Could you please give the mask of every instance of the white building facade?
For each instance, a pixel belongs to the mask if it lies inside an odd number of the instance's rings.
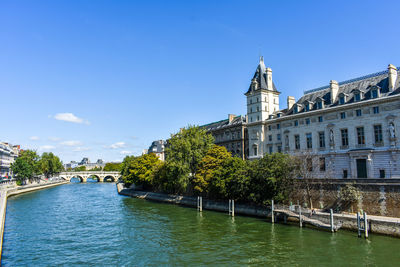
[[[1,142],[0,143],[0,177],[10,177],[12,176],[11,163],[12,165],[17,157],[18,157],[20,148],[19,146],[13,146],[7,143]]]
[[[307,159],[310,155],[318,160],[310,162],[310,168],[317,177],[324,178],[400,178],[400,154],[398,134],[400,119],[400,79],[398,70],[392,65],[385,71],[338,83],[332,79],[329,85],[308,91],[297,101],[292,97],[288,97],[286,109],[279,109],[279,93],[272,82],[272,70],[265,67],[262,57],[249,89],[246,93],[247,101],[249,148],[249,159],[259,158],[268,153],[280,152],[303,156]]]

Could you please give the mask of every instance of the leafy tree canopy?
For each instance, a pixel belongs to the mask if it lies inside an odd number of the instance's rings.
[[[30,179],[39,174],[40,173],[39,162],[39,155],[35,152],[37,151],[29,150],[24,150],[20,152],[19,156],[12,165],[11,168],[14,174],[17,178],[18,180],[22,181],[26,179]]]
[[[207,153],[199,163],[196,175],[193,180],[194,190],[199,193],[204,193],[208,191],[210,181],[214,178],[216,170],[221,167],[223,163],[227,158],[231,158],[231,153],[228,152],[225,147],[219,146],[214,144],[207,152]]]
[[[103,171],[121,171],[122,165],[122,163],[115,163],[109,162],[111,163],[106,163],[103,169]]]
[[[59,158],[60,157],[55,156],[51,151],[50,153],[44,152],[41,157],[38,163],[39,168],[41,173],[43,173],[46,177],[50,177],[57,173],[58,173],[64,170],[62,163]]]
[[[151,153],[152,154],[145,154],[141,156],[137,157],[133,157],[129,158],[129,162],[125,162],[125,169],[122,178],[125,184],[130,184],[141,185],[145,188],[152,188],[154,184],[153,182],[154,174],[155,169],[162,163],[155,154]]]

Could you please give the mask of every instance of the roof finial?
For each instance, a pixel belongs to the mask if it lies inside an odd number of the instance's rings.
[[[264,63],[264,61],[263,56],[260,56],[260,63]]]

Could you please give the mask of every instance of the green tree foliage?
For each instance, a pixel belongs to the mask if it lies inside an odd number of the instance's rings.
[[[43,173],[47,178],[52,176],[57,173],[58,173],[64,170],[62,163],[59,158],[60,157],[55,156],[51,151],[50,153],[44,152],[41,157],[38,163],[39,168],[41,173]]]
[[[19,181],[23,181],[27,179],[31,179],[32,178],[40,173],[39,162],[39,156],[35,151],[31,150],[24,150],[20,152],[19,156],[12,165],[11,167],[14,174]]]
[[[161,163],[161,162],[156,155],[152,153],[153,154],[145,154],[141,156],[135,157],[130,158],[129,162],[125,162],[124,168],[124,172],[122,176],[122,180],[123,180],[125,184],[130,184],[141,185],[145,188],[152,188],[154,184],[153,181],[154,176],[154,172]]]
[[[209,186],[210,182],[214,179],[216,170],[218,170],[227,158],[231,158],[231,154],[227,151],[225,147],[214,145],[207,151],[207,153],[202,159],[199,163],[196,174],[193,180],[193,184],[195,192],[205,195],[205,193],[209,191]]]
[[[215,172],[211,181],[210,188],[210,195],[215,198],[228,198],[230,199],[246,201],[249,193],[250,178],[248,174],[248,162],[243,160],[238,157],[229,157],[225,158],[221,165]]]
[[[212,147],[214,140],[211,134],[208,134],[206,130],[198,127],[193,126],[189,126],[189,127],[181,129],[181,131],[174,135],[168,140],[168,144],[166,150],[166,162],[175,162],[175,166],[180,166],[180,170],[188,169],[190,174],[194,176],[196,174],[197,168],[199,163],[206,154],[208,150]],[[186,166],[182,168],[184,164]]]
[[[90,170],[91,171],[102,171],[102,167],[100,166],[96,167],[95,167]]]
[[[167,193],[180,194],[185,194],[187,190],[189,183],[188,174],[190,171],[187,165],[181,162],[173,161],[166,161],[159,166],[155,169],[154,178],[154,182],[157,189]]]
[[[79,166],[73,169],[75,172],[86,171],[86,166]]]
[[[286,199],[288,193],[287,191],[288,185],[292,180],[294,167],[293,167],[290,155],[278,153],[267,154],[262,158],[256,161],[250,162],[249,170],[249,174],[251,178],[249,200],[259,204],[266,204],[269,200],[274,199],[278,201]]]
[[[103,171],[121,171],[122,165],[122,163],[115,163],[109,162],[111,163],[106,163],[103,169]]]

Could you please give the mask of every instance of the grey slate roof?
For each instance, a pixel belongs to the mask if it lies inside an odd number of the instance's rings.
[[[263,57],[260,57],[259,65],[258,66],[252,79],[253,80],[254,78],[258,82],[259,88],[257,89],[261,89],[268,90],[267,87],[267,86],[266,67],[264,63]],[[251,83],[250,85],[248,91],[247,90],[246,94],[252,91]],[[277,91],[277,90],[274,83],[273,84],[273,91]]]
[[[397,70],[398,74],[394,90],[389,93],[388,83],[389,85],[388,76],[388,71],[384,71],[349,80],[341,82],[339,82],[339,89],[337,95],[344,94],[346,95],[346,103],[355,103],[354,97],[355,93],[359,90],[363,92],[360,102],[371,99],[371,92],[373,88],[378,88],[380,93],[380,97],[398,94],[400,93],[400,70]],[[279,110],[286,115],[290,115],[294,113],[294,107],[296,104],[302,106],[298,111],[298,113],[306,112],[304,108],[307,101],[313,102],[312,108],[309,111],[318,109],[316,103],[319,97],[324,101],[324,108],[337,106],[339,101],[337,96],[335,102],[331,103],[331,97],[330,86],[322,87],[306,91],[304,95],[296,102],[290,110]]]
[[[231,126],[236,125],[240,125],[246,122],[246,118],[244,116],[238,115],[240,116],[236,116],[229,124],[229,119],[227,119],[211,123],[200,126],[201,128],[205,128],[208,131],[212,131],[225,128]]]

